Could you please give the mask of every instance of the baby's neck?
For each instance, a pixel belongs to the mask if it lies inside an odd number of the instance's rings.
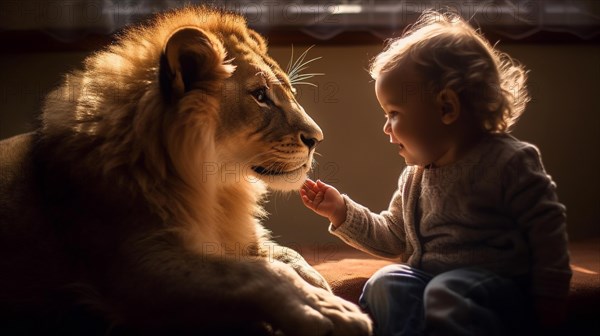
[[[455,136],[450,141],[448,149],[439,159],[430,164],[431,168],[447,166],[456,162],[462,158],[478,144],[482,140],[486,133],[483,131],[472,128],[464,128],[455,132]]]

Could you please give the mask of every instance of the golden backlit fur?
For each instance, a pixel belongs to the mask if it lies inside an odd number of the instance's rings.
[[[319,128],[295,100],[290,79],[267,53],[267,45],[260,35],[248,28],[242,16],[200,7],[190,7],[159,15],[145,25],[131,28],[119,36],[116,43],[86,59],[83,69],[66,75],[64,82],[45,99],[41,127],[35,132],[0,142],[0,252],[3,256],[0,299],[1,331],[25,334],[107,331],[108,326],[131,333],[198,332],[209,330],[213,334],[279,331],[286,335],[369,335],[371,322],[356,306],[332,295],[324,279],[295,252],[272,243],[259,220],[265,213],[259,204],[268,187],[278,190],[299,189],[311,167],[315,145],[324,138]]]

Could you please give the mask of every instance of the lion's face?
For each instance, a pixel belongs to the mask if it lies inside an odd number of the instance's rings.
[[[274,62],[270,66],[262,60],[267,55],[237,55],[233,52],[227,54],[234,57],[233,64],[237,67],[232,76],[226,80],[222,89],[221,116],[217,135],[218,143],[225,158],[224,162],[235,165],[225,168],[231,170],[239,170],[241,178],[252,179],[258,178],[267,183],[271,188],[281,190],[297,189],[303,183],[312,164],[312,158],[316,145],[324,139],[321,129],[307,114],[295,98],[286,75]]]
[[[289,78],[276,62],[269,57],[264,42],[261,37],[251,30],[222,32],[215,34],[192,28],[184,28],[174,33],[167,44],[162,67],[168,70],[163,77],[163,86],[167,83],[165,95],[189,102],[182,105],[214,102],[217,111],[215,133],[216,162],[205,163],[206,173],[219,175],[222,182],[239,182],[243,180],[250,182],[261,180],[273,189],[280,190],[298,189],[306,179],[306,174],[311,168],[315,147],[323,138],[322,131],[295,99]]]

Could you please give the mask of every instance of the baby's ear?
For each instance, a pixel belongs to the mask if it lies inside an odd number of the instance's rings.
[[[454,90],[446,88],[439,92],[436,99],[440,110],[440,115],[443,124],[449,125],[453,123],[457,120],[460,115],[461,111],[461,105],[458,96]]]

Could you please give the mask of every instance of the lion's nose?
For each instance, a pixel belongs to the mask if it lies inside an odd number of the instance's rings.
[[[300,138],[302,142],[303,143],[307,146],[309,150],[311,150],[321,141],[316,138],[308,136],[303,135],[305,134],[300,134]]]

